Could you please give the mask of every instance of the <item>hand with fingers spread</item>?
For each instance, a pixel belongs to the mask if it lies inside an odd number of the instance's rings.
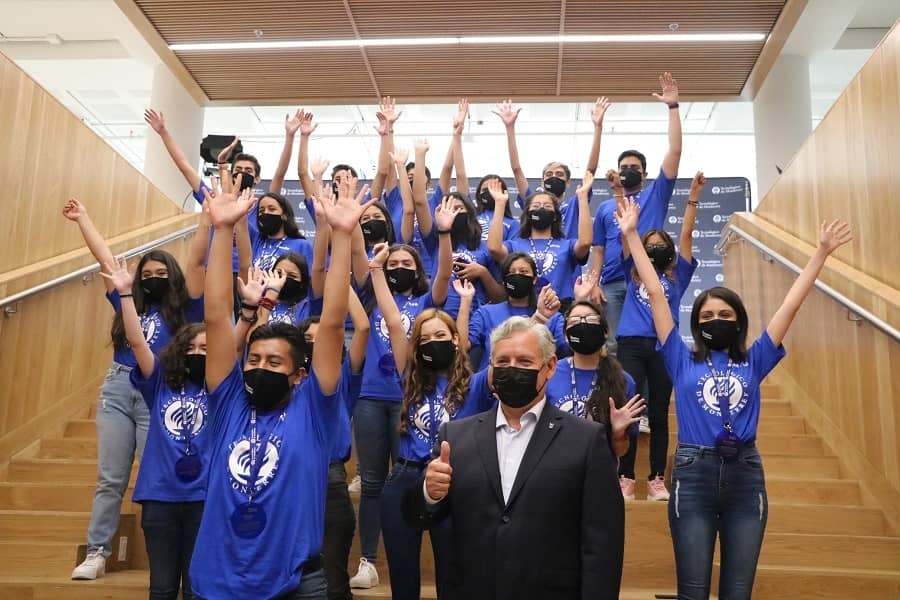
[[[328,160],[320,157],[318,157],[312,161],[310,166],[310,170],[313,176],[316,181],[321,181],[330,163]]]
[[[286,281],[286,273],[282,269],[262,270],[257,270],[257,271],[261,279],[264,291],[272,290],[278,293],[282,290]]]
[[[591,270],[577,278],[573,290],[573,297],[575,302],[587,301],[591,299],[592,290],[598,289],[597,286],[599,275],[596,271]]]
[[[370,186],[364,185],[354,197],[356,180],[349,180],[345,178],[339,183],[337,197],[334,202],[316,199],[316,203],[320,203],[326,220],[334,232],[341,232],[350,235],[359,225],[359,218],[365,210],[374,203],[375,199],[362,203]]]
[[[596,128],[602,128],[603,120],[606,113],[610,105],[608,98],[604,96],[597,99],[591,110],[591,119]]]
[[[304,113],[302,109],[297,109],[294,115],[286,114],[285,119],[285,130],[287,135],[294,136],[299,129],[301,125]]]
[[[561,303],[556,293],[549,284],[542,288],[537,299],[537,311],[543,318],[545,323],[551,319],[560,309]]]
[[[679,101],[679,90],[677,81],[668,71],[659,76],[659,81],[661,89],[661,93],[652,93],[653,97],[660,101],[669,105],[677,104]]]
[[[445,196],[435,211],[435,223],[438,233],[451,231],[456,215],[465,211],[459,207],[453,208],[451,200],[449,196]]]
[[[623,236],[637,230],[638,214],[639,208],[632,198],[627,198],[625,202],[617,207],[615,215],[616,222],[618,223]]]
[[[384,96],[379,106],[379,110],[378,114],[381,114],[391,126],[397,121],[402,114],[402,110],[398,110],[394,99],[390,96]]]
[[[158,134],[162,134],[166,130],[166,126],[163,113],[161,112],[158,113],[151,108],[144,111],[144,120],[152,130]]]
[[[401,168],[401,170],[405,169],[406,164],[409,156],[409,150],[405,148],[401,148],[397,147],[394,151],[389,153],[391,160]]]
[[[71,221],[76,222],[83,217],[87,217],[87,209],[75,198],[70,196],[70,198],[63,207],[62,213],[65,218]]]
[[[513,107],[511,98],[507,98],[499,103],[496,108],[492,112],[500,117],[506,127],[509,128],[514,126],[518,116],[522,109]]]
[[[239,295],[242,301],[249,305],[257,305],[263,294],[266,288],[262,270],[256,268],[252,266],[248,269],[246,281],[238,277],[237,282]]]
[[[229,145],[224,148],[217,156],[217,163],[222,164],[227,163],[233,152],[235,148],[240,141],[239,137],[236,136]]]
[[[616,407],[613,398],[609,397],[610,423],[613,435],[613,439],[620,439],[626,435],[629,428],[635,423],[640,422],[640,415],[645,406],[645,402],[638,393],[631,398],[620,408]]]
[[[820,228],[820,233],[819,248],[829,255],[841,246],[853,240],[852,231],[848,223],[840,220],[835,220],[830,223],[823,221]]]
[[[134,268],[129,269],[125,258],[118,258],[114,264],[108,263],[104,265],[109,274],[103,271],[99,272],[101,276],[111,281],[119,295],[131,294],[133,287],[134,277],[135,273]]]
[[[492,179],[487,182],[486,188],[493,199],[495,204],[495,212],[503,213],[505,209],[505,206],[509,199],[509,193],[503,187],[500,179]]]
[[[462,134],[468,114],[469,104],[467,98],[458,100],[457,111],[453,119],[453,129],[455,134]]]
[[[305,137],[310,135],[314,132],[318,125],[313,123],[314,113],[301,111],[300,127],[299,129],[301,136]]]
[[[425,138],[415,139],[414,150],[417,154],[422,153],[427,153],[430,148],[429,142]]]
[[[208,204],[210,221],[215,228],[232,227],[251,210],[255,202],[252,188],[247,188],[238,193],[234,191],[225,193],[215,190],[211,193],[208,189],[203,188],[205,200]]]
[[[453,281],[453,287],[461,301],[466,300],[470,301],[474,298],[475,292],[475,287],[468,278],[458,278]]]
[[[579,199],[587,199],[591,191],[594,177],[593,173],[589,170],[585,170],[581,185],[580,184],[576,190],[576,194]]]
[[[436,501],[441,500],[447,496],[451,483],[453,470],[450,464],[450,443],[444,440],[441,444],[440,454],[439,457],[431,461],[426,468],[425,483],[425,490],[429,498]]]

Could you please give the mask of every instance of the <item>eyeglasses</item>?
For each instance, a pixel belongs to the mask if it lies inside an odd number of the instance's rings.
[[[604,319],[599,315],[587,315],[585,316],[573,316],[566,319],[566,326],[569,327],[578,325],[582,323],[596,325],[602,325]]]

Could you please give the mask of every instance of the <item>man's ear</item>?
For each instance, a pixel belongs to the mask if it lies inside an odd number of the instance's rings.
[[[302,366],[289,376],[289,383],[293,386],[297,385],[304,379],[308,376],[307,370]]]

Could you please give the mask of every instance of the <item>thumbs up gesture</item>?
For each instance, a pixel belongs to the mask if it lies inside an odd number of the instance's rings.
[[[440,456],[429,463],[426,470],[425,485],[428,497],[436,501],[441,500],[447,496],[451,482],[452,468],[450,465],[450,443],[444,440],[441,444]]]

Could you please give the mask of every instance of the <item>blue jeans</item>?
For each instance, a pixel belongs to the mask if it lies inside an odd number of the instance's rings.
[[[720,539],[721,563],[718,597],[722,600],[750,599],[759,555],[767,520],[768,504],[761,457],[755,446],[745,447],[735,461],[727,462],[720,458],[714,448],[680,444],[675,455],[672,479],[672,495],[668,504],[669,524],[674,546],[679,600],[708,600],[714,550],[717,533]]]
[[[180,584],[183,592],[183,600],[193,600],[197,597],[192,594],[188,573],[191,558],[203,510],[203,502],[168,502],[146,501],[142,503],[141,525],[144,533],[150,568],[150,600],[177,600]]]
[[[111,555],[111,540],[118,527],[123,495],[127,487],[135,457],[140,458],[144,448],[149,422],[149,412],[143,397],[130,383],[130,368],[113,362],[101,387],[96,419],[98,452],[98,482],[93,501],[88,536],[88,552],[102,549],[104,556]]]
[[[386,401],[360,398],[356,405],[353,417],[355,429],[357,457],[360,465],[361,491],[359,514],[359,523],[361,555],[369,561],[374,562],[376,558],[379,533],[381,529],[380,519],[382,490],[387,477],[389,464],[397,458],[399,449],[400,402]]]
[[[324,570],[320,569],[309,573],[304,572],[301,579],[300,585],[297,589],[293,591],[278,597],[277,600],[327,600],[327,582]]]
[[[403,496],[410,487],[420,481],[424,468],[396,463],[393,468],[384,486],[382,499],[381,516],[385,548],[388,562],[392,596],[393,600],[418,600],[420,596],[420,559],[422,532],[409,526],[402,516],[401,507]],[[429,530],[434,556],[437,596],[441,598],[444,578],[444,567],[451,562],[452,543],[450,531],[450,519],[446,519]]]
[[[608,324],[608,329],[607,348],[610,354],[617,355],[618,344],[616,339],[618,327],[626,295],[626,281],[623,279],[607,283],[603,283],[601,287],[606,298],[606,303],[604,306],[604,314]]]

